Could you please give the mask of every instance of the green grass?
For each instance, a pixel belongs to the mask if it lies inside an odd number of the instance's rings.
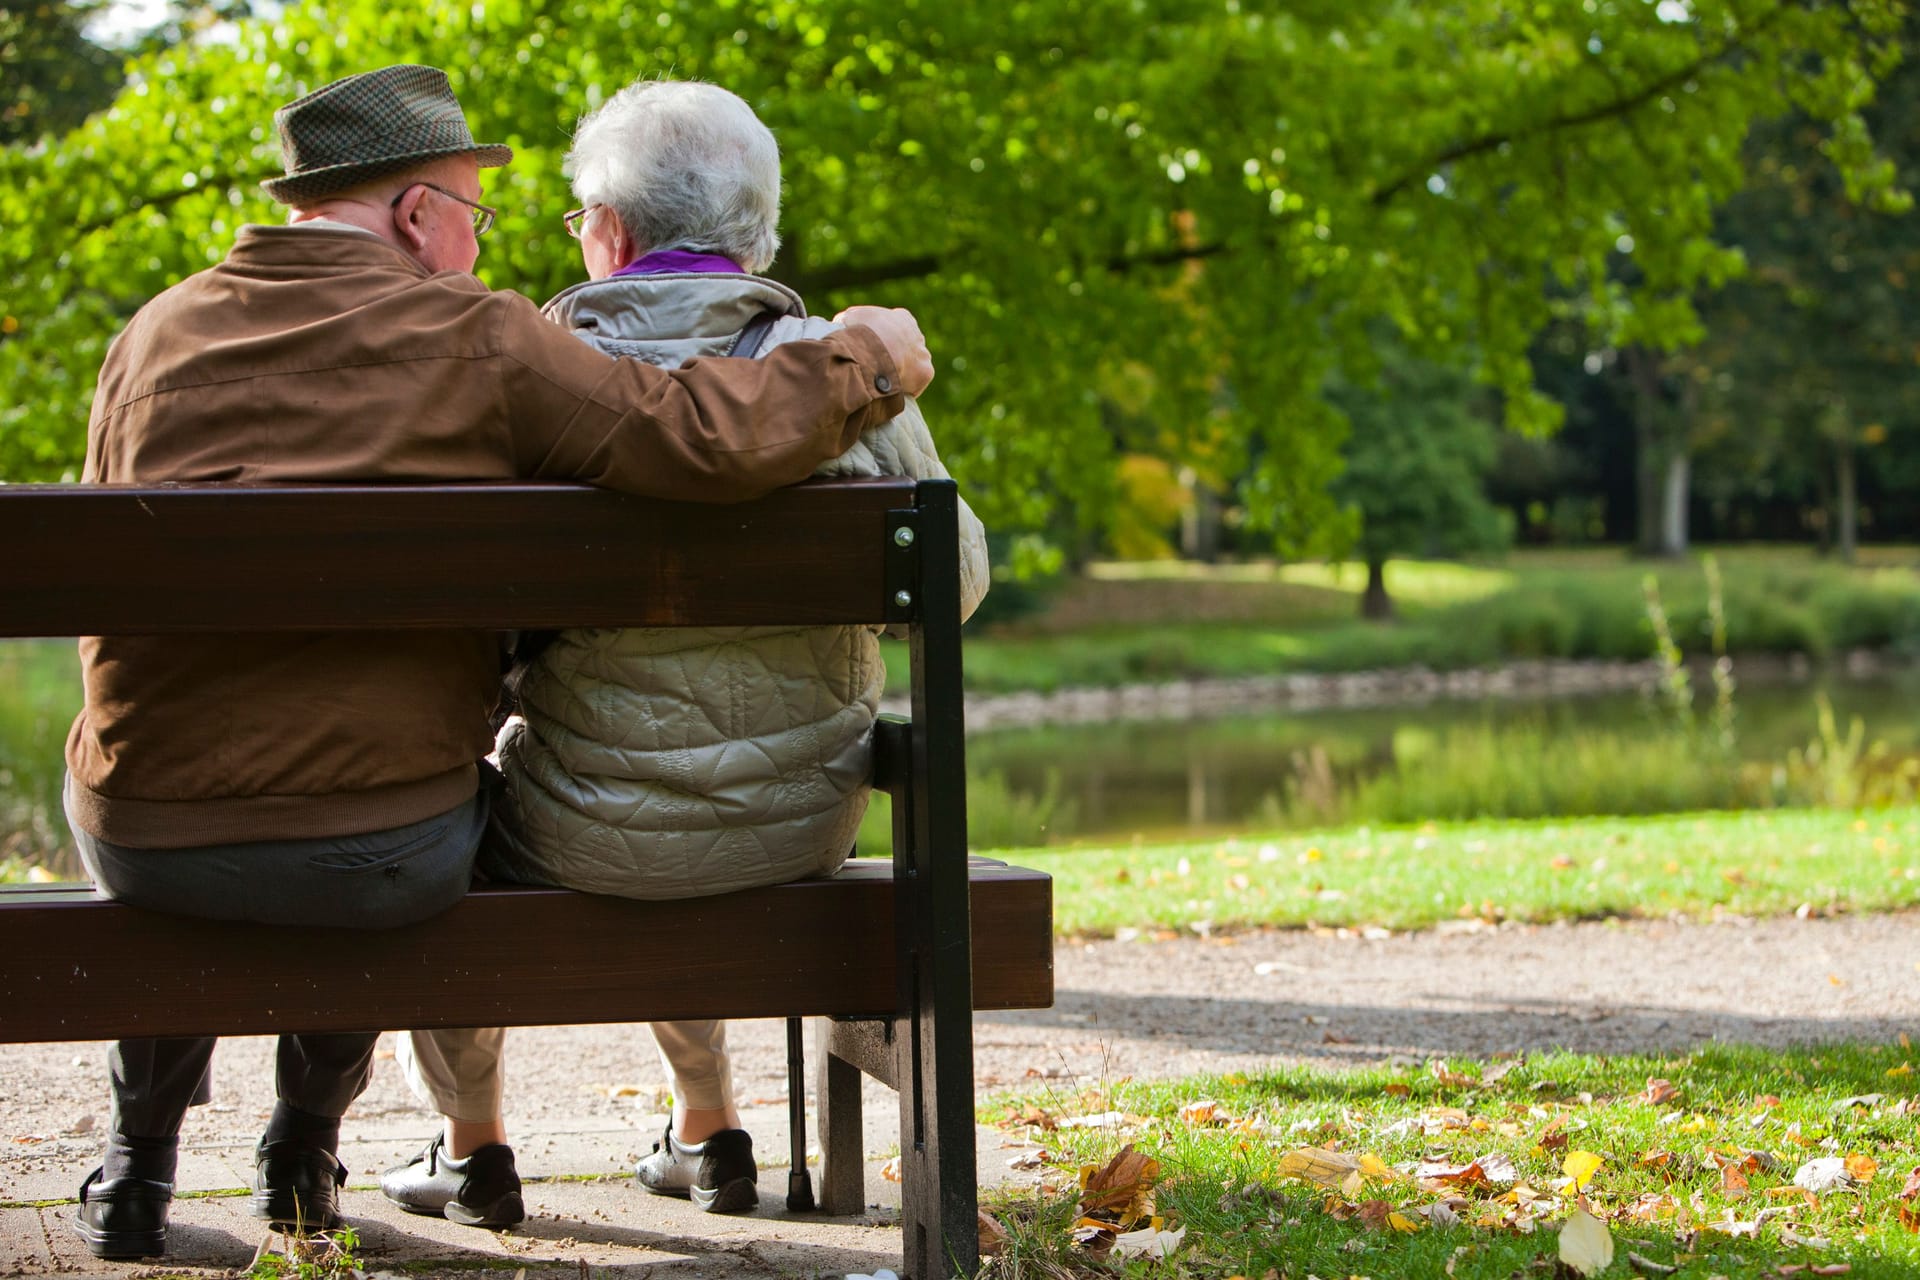
[[[1906,1044],[1769,1050],[1719,1044],[1678,1056],[1601,1058],[1558,1053],[1499,1062],[1333,1071],[1304,1068],[1148,1085],[1123,1082],[1074,1094],[1028,1094],[991,1103],[988,1119],[1040,1145],[1045,1163],[1041,1190],[991,1192],[986,1205],[1010,1231],[1010,1244],[987,1272],[992,1277],[1178,1276],[1193,1280],[1306,1276],[1483,1280],[1555,1275],[1559,1227],[1573,1209],[1565,1161],[1578,1151],[1602,1158],[1583,1190],[1589,1207],[1608,1226],[1617,1254],[1606,1276],[1674,1274],[1688,1279],[1817,1273],[1781,1269],[1820,1265],[1858,1278],[1920,1276],[1920,1236],[1902,1222],[1902,1186],[1919,1159],[1914,1051]],[[1102,1165],[1128,1144],[1160,1163],[1150,1209],[1185,1238],[1168,1263],[1104,1263],[1071,1242],[1081,1168]],[[1367,1163],[1368,1173],[1341,1187],[1287,1176],[1306,1147]],[[1811,1197],[1791,1189],[1796,1170],[1816,1157],[1848,1160],[1865,1181]],[[1462,1187],[1418,1177],[1422,1162],[1463,1168],[1492,1155],[1511,1160],[1512,1181]],[[1437,1225],[1427,1210],[1448,1196],[1457,1225]],[[1115,1127],[1072,1127],[1071,1120],[1118,1112]],[[1401,1226],[1368,1224],[1398,1213]]]
[[[1456,919],[1544,921],[1598,918],[1784,914],[1805,907],[1820,914],[1898,909],[1920,904],[1920,808],[1900,808],[1862,814],[1817,810],[1711,813],[1653,818],[1442,824],[1103,849],[1018,850],[996,855],[1054,876],[1055,927],[1064,935],[1111,936],[1123,930],[1330,926],[1417,929]]]
[[[1291,672],[1337,672],[1418,664],[1445,671],[1535,657],[1640,660],[1651,651],[1640,586],[1647,571],[1656,573],[1683,649],[1705,650],[1705,589],[1697,563],[1646,564],[1613,549],[1575,552],[1518,552],[1490,565],[1395,560],[1386,571],[1401,617],[1389,626],[1360,622],[1356,609],[1365,578],[1357,565],[1208,565],[1173,562],[1094,566],[1086,576],[1052,587],[1043,609],[1011,621],[970,629],[965,665],[969,690],[994,692]],[[1731,647],[1737,653],[1805,653],[1817,658],[1859,647],[1920,652],[1920,551],[1883,547],[1856,568],[1820,560],[1804,548],[1738,547],[1720,551]],[[888,654],[893,687],[904,687],[904,653],[895,645]]]

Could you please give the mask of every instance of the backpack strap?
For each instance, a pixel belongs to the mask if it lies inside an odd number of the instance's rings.
[[[756,358],[761,354],[763,345],[781,314],[768,310],[759,312],[741,331],[726,354],[738,358]]]

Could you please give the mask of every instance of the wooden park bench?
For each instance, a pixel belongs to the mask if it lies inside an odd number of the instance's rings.
[[[738,507],[654,502],[572,485],[0,487],[0,636],[427,628],[905,623],[912,655],[912,719],[878,726],[875,783],[893,797],[893,857],[853,859],[838,876],[689,901],[653,903],[525,887],[484,887],[435,920],[397,931],[294,930],[167,916],[94,900],[83,886],[23,886],[0,890],[0,1042],[761,1017],[788,1017],[790,1049],[798,1050],[800,1016],[818,1016],[822,1208],[843,1215],[865,1207],[858,1081],[863,1070],[899,1090],[905,1273],[919,1280],[971,1274],[978,1264],[971,1011],[1052,1004],[1051,885],[1046,875],[967,856],[955,493],[952,483],[883,479],[808,483]],[[812,1207],[803,1158],[795,1163],[789,1206]],[[695,959],[676,941],[692,934],[730,939]],[[799,1149],[805,1081],[795,1077],[791,1097]]]

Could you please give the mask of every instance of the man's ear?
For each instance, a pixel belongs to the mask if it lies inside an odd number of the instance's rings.
[[[416,184],[408,189],[393,207],[391,213],[395,231],[403,243],[416,252],[423,250],[427,243],[427,237],[416,213],[427,192],[426,186]]]

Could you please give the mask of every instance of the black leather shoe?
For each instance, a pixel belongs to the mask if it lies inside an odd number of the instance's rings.
[[[84,1181],[79,1192],[79,1206],[71,1222],[94,1256],[105,1259],[127,1259],[157,1256],[165,1252],[168,1216],[173,1189],[170,1183],[127,1177],[103,1181],[103,1168],[96,1168]]]
[[[251,1205],[254,1216],[267,1219],[275,1229],[298,1232],[313,1232],[333,1229],[342,1223],[338,1210],[338,1192],[348,1172],[333,1153],[292,1139],[262,1144],[256,1149],[256,1173]]]

